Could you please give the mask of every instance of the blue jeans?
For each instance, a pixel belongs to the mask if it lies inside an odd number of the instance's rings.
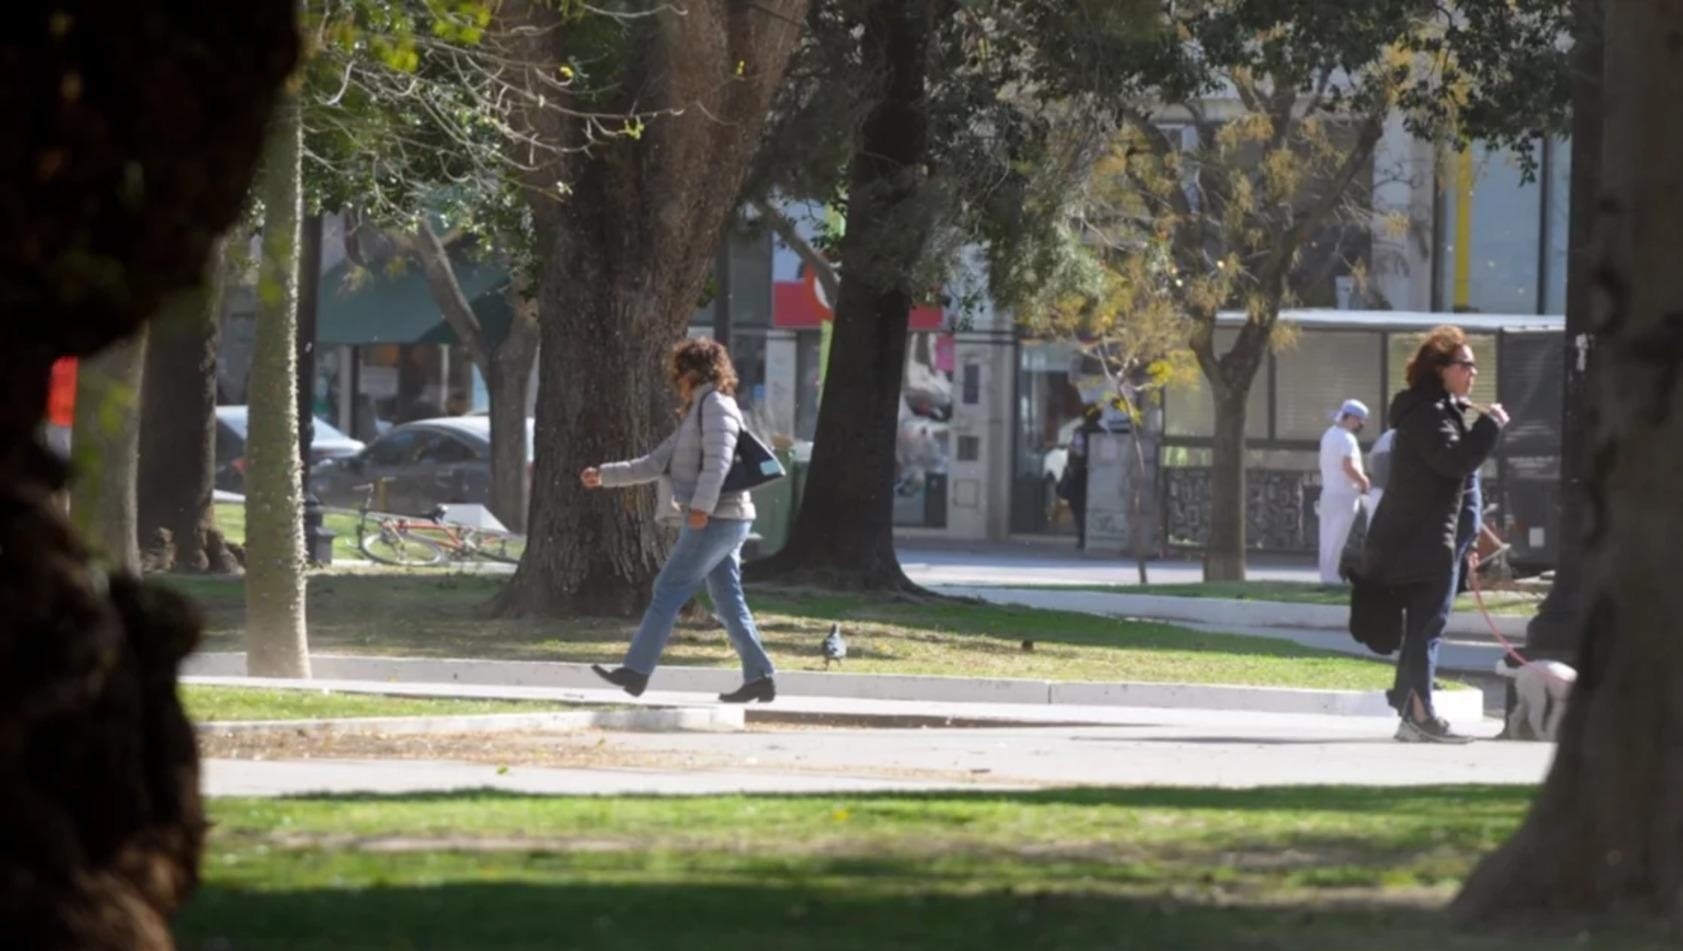
[[[684,525],[674,546],[655,581],[651,600],[627,653],[624,666],[647,676],[655,668],[680,610],[703,582],[740,658],[745,683],[774,675],[774,667],[763,647],[742,589],[740,551],[750,532],[751,521],[714,518],[700,531]]]

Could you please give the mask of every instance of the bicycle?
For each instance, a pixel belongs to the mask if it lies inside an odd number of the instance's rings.
[[[374,485],[356,487],[368,493],[359,511],[358,548],[370,559],[379,563],[408,567],[437,567],[448,561],[464,562],[478,559],[509,564],[519,564],[526,543],[522,537],[446,522],[447,506],[437,506],[426,520],[373,513]]]

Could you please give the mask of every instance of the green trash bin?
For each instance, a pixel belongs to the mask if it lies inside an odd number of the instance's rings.
[[[757,515],[752,530],[758,541],[753,547],[752,558],[762,558],[778,552],[787,542],[795,511],[795,464],[790,451],[778,449],[775,453],[789,475],[755,488],[751,493]],[[800,466],[804,472],[804,463]]]

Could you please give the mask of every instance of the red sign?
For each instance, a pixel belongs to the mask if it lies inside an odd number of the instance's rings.
[[[817,328],[833,317],[832,305],[826,298],[813,270],[805,267],[800,281],[778,281],[773,284],[773,326],[793,329]],[[909,316],[909,329],[913,331],[932,331],[941,329],[944,321],[941,307],[934,305],[913,307]]]

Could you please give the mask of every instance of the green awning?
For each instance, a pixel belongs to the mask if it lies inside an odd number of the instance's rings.
[[[366,270],[350,278],[356,267],[346,260],[323,274],[317,317],[318,343],[325,346],[385,344],[452,344],[457,342],[417,267],[412,265],[396,271]],[[512,316],[504,291],[509,280],[508,271],[492,262],[456,257],[453,261],[462,290],[483,324],[487,342],[494,346],[504,338]]]

